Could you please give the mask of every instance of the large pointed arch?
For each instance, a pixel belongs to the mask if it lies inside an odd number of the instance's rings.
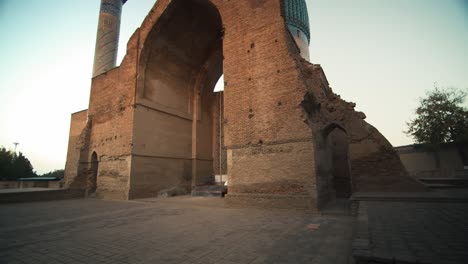
[[[213,166],[216,155],[214,146],[218,146],[215,135],[219,119],[215,116],[220,112],[216,108],[221,97],[213,92],[216,83],[223,72],[223,26],[218,8],[208,0],[173,0],[167,6],[144,40],[138,64],[138,72],[136,98],[132,173],[130,198],[150,196],[162,190],[170,188],[181,188],[187,191],[194,186],[210,183],[213,178]]]

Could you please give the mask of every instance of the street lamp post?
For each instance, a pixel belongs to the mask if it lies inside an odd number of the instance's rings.
[[[15,149],[14,152],[16,157],[17,153],[17,151],[16,153],[17,149],[17,145],[19,145],[19,143],[17,142],[12,143],[15,145]]]

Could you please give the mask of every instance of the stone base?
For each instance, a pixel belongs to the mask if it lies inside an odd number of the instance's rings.
[[[294,195],[272,194],[256,194],[234,193],[228,193],[225,197],[225,204],[230,207],[248,207],[270,209],[284,209],[301,211],[305,211],[314,213],[318,213],[317,202],[314,196],[308,195]]]
[[[207,185],[205,186],[197,186],[193,187],[191,194],[192,196],[207,197],[224,197],[227,192],[227,188],[226,186],[218,185]]]
[[[98,188],[96,192],[95,197],[100,198],[98,199],[117,200],[129,200],[128,193],[124,190],[119,191],[113,190],[106,190],[100,189]]]

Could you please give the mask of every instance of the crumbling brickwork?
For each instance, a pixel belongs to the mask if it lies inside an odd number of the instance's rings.
[[[78,177],[79,167],[81,160],[81,153],[82,149],[86,144],[87,118],[88,113],[86,109],[82,111],[78,112],[71,115],[71,121],[69,137],[69,144],[66,163],[65,168],[65,185],[69,188],[81,188],[83,184]]]
[[[299,60],[300,68],[307,86],[307,90],[302,103],[304,111],[304,120],[313,130],[315,143],[315,153],[319,153],[325,150],[325,141],[329,133],[335,129],[340,129],[347,134],[349,142],[349,153],[352,187],[352,192],[373,191],[424,191],[425,189],[420,183],[409,177],[397,154],[391,145],[379,131],[365,121],[365,114],[354,110],[355,104],[346,101],[333,92],[320,65],[314,65],[303,60]],[[320,160],[322,156],[316,155],[319,171],[316,178],[323,182],[327,178],[320,169],[324,162]]]
[[[311,64],[301,59],[299,50],[282,17],[280,0],[247,0],[243,1],[203,0],[158,0],[142,24],[129,41],[126,55],[121,66],[93,79],[85,140],[82,148],[82,164],[89,163],[93,152],[97,152],[99,164],[97,183],[97,196],[125,199],[155,196],[161,190],[173,187],[189,188],[207,182],[219,166],[219,151],[214,145],[219,144],[219,130],[223,131],[222,140],[226,155],[229,186],[226,201],[231,206],[257,205],[262,207],[297,208],[315,211],[334,196],[334,189],[330,187],[332,167],[328,135],[336,128],[342,129],[349,138],[350,171],[353,191],[402,190],[420,190],[418,183],[409,179],[389,143],[378,131],[363,120],[365,114],[354,111],[354,105],[346,102],[333,93],[320,66]],[[218,97],[212,91],[222,72],[225,80],[221,126],[219,121]],[[68,163],[76,163],[76,157],[69,152],[76,149],[75,140],[70,139]],[[72,119],[72,127],[79,126]]]

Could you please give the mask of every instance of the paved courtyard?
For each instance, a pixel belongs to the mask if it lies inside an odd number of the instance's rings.
[[[370,245],[370,252],[374,260],[391,261],[382,263],[392,263],[394,259],[399,263],[405,263],[464,264],[468,263],[468,203],[414,202],[362,202],[361,206],[367,208],[367,214]]]
[[[72,200],[0,205],[0,263],[198,263],[338,263],[349,263],[354,218],[346,216],[319,216],[290,212],[224,208],[222,199],[210,198],[183,198],[154,199],[135,201],[108,201],[93,199]]]

